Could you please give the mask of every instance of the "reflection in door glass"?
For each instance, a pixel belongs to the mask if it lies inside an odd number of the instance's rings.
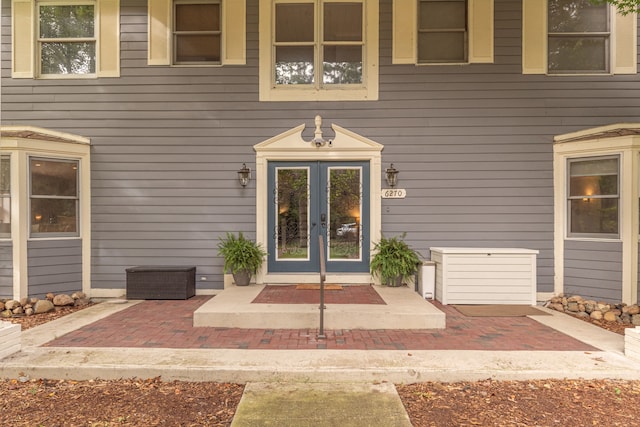
[[[362,199],[361,168],[329,168],[329,213],[328,254],[328,260],[361,260],[361,207]]]
[[[309,234],[308,223],[309,201],[309,181],[309,168],[278,168],[276,174],[276,193],[277,231],[276,235],[277,259],[300,260],[309,260]]]

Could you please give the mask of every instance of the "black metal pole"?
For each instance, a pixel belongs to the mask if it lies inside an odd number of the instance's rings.
[[[324,332],[324,307],[325,309],[324,300],[324,283],[326,276],[325,260],[324,247],[324,240],[322,234],[319,237],[319,246],[320,268],[320,328],[318,336],[318,339],[326,339]]]

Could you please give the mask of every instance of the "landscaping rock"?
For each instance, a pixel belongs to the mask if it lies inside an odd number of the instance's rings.
[[[5,309],[4,311],[0,312],[0,317],[4,318],[8,318],[13,316],[13,314],[11,310]]]
[[[75,292],[71,294],[71,298],[75,299],[73,300],[83,299],[87,299],[87,295],[83,292]]]
[[[613,322],[617,321],[617,317],[614,311],[608,311],[604,313],[604,317],[603,317],[605,321]]]
[[[12,310],[17,307],[20,306],[20,302],[15,300],[9,300],[5,302],[5,307],[3,307],[7,310]]]
[[[631,323],[636,326],[640,326],[640,314],[637,314],[632,316]]]
[[[52,302],[47,299],[43,300],[40,300],[33,306],[34,314],[39,314],[48,312],[53,310],[54,306]]]
[[[591,318],[595,320],[602,320],[603,318],[603,314],[601,311],[595,310],[597,311],[593,311],[590,315]]]
[[[86,298],[81,298],[75,299],[74,304],[74,306],[85,306],[89,304],[90,303],[90,299]]]
[[[58,294],[60,295],[55,295],[52,302],[54,306],[67,306],[72,305],[74,304],[74,300],[69,295],[63,294]]]
[[[635,315],[640,314],[640,306],[639,306],[636,304],[632,305],[627,307],[627,313],[629,313],[631,315]]]

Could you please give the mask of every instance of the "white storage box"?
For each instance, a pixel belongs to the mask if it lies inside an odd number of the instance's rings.
[[[467,248],[435,247],[431,249],[431,259],[436,262],[435,298],[443,304],[517,304],[536,305],[536,256],[540,251],[517,248]]]

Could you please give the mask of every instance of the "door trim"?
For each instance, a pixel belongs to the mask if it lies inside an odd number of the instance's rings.
[[[254,146],[256,154],[256,241],[266,247],[268,242],[267,210],[268,206],[268,161],[362,161],[369,162],[370,194],[369,201],[370,223],[370,253],[373,248],[373,242],[379,241],[381,234],[381,153],[383,145],[332,123],[331,128],[335,134],[331,142],[318,147],[315,143],[305,140],[301,135],[307,125],[302,124]],[[271,283],[313,283],[319,280],[318,274],[298,273],[270,273],[266,261],[255,279],[258,284]],[[338,273],[327,275],[327,281],[357,283],[371,283],[372,279],[370,273]]]

